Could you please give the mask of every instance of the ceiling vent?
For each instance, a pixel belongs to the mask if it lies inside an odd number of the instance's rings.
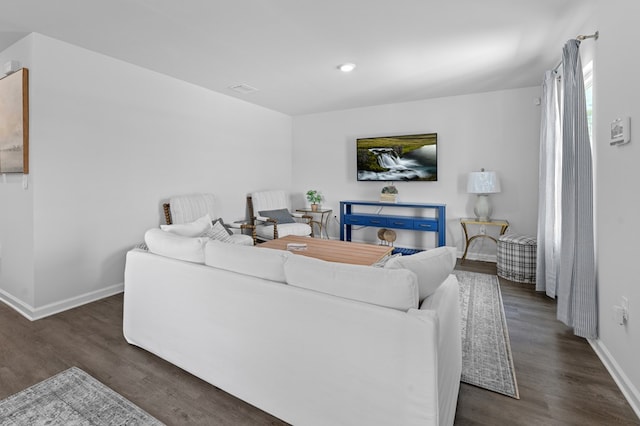
[[[232,90],[241,94],[248,94],[253,93],[258,91],[259,89],[243,83],[239,84],[236,84],[228,87]]]

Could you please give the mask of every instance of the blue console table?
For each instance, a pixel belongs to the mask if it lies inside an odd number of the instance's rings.
[[[340,239],[344,241],[351,241],[352,226],[369,226],[373,227],[403,229],[417,231],[438,232],[438,246],[442,246],[446,245],[446,206],[442,204],[404,203],[394,203],[363,201],[340,201]],[[367,206],[420,209],[435,210],[435,217],[406,216],[402,215],[391,215],[371,213],[359,213],[353,211],[353,206]]]

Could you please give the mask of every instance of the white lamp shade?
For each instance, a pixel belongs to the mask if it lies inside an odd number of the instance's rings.
[[[467,189],[467,193],[482,194],[498,193],[501,192],[500,182],[495,171],[481,171],[479,172],[473,172],[469,173]]]

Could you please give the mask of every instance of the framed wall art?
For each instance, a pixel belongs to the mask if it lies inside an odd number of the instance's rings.
[[[0,174],[9,173],[21,173],[28,174],[29,167],[29,119],[28,114],[29,110],[28,101],[28,69],[24,68],[0,79]]]

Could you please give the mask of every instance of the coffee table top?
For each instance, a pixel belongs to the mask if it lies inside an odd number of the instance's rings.
[[[287,244],[292,243],[303,243],[307,244],[306,250],[292,251],[292,253],[321,259],[326,261],[362,265],[371,265],[377,262],[392,252],[393,247],[343,241],[294,236],[288,236],[269,241],[256,245],[258,247],[287,250]]]

